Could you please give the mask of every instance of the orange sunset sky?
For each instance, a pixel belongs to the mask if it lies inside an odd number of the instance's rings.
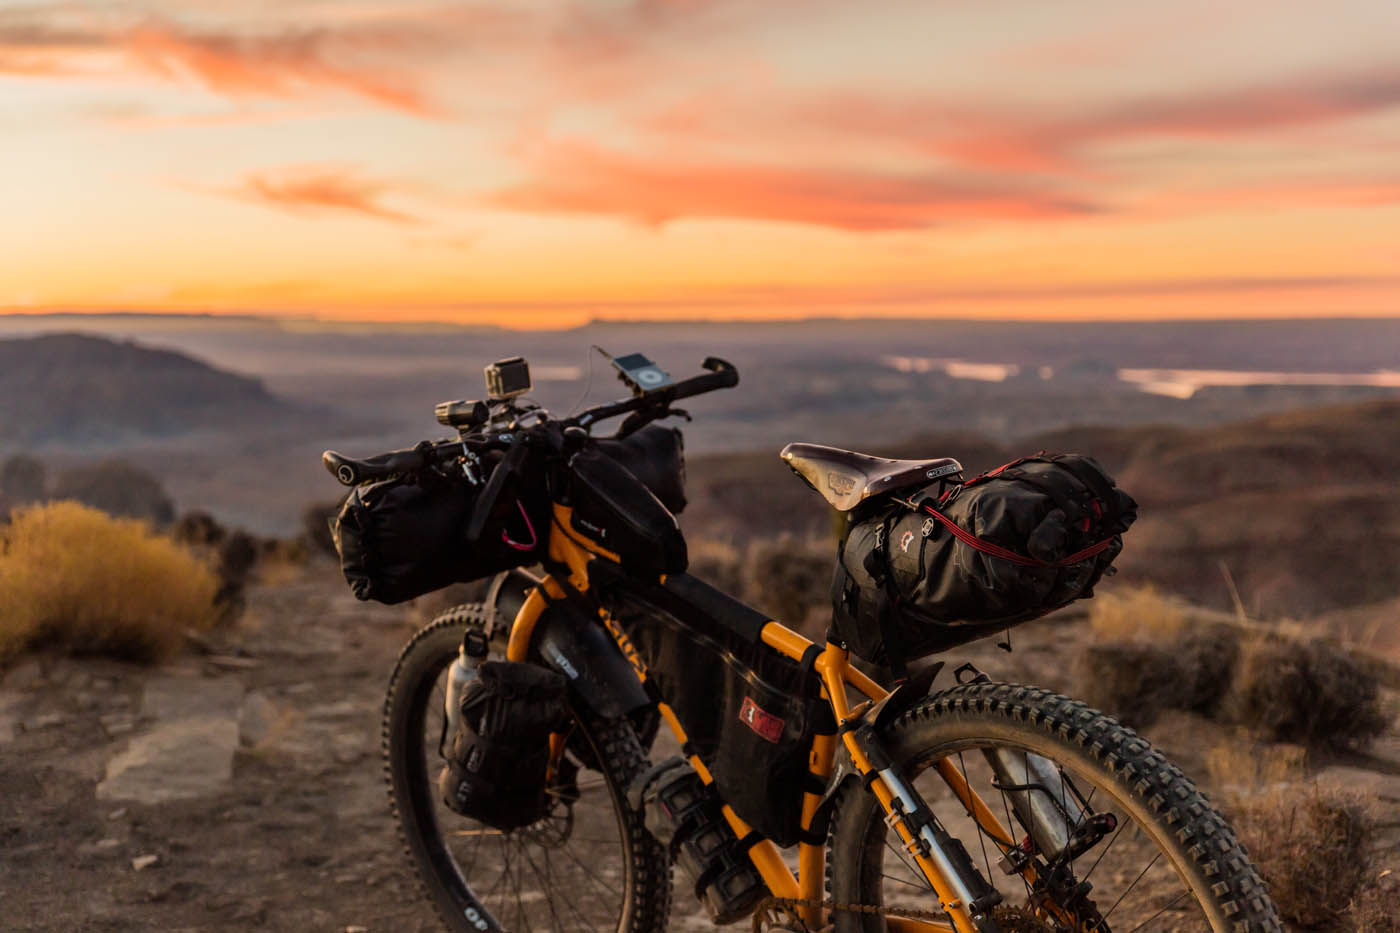
[[[600,317],[644,318],[943,315],[1035,319],[1400,314],[1400,4],[1393,0],[1152,2],[722,0],[430,3],[407,0],[129,0],[98,3],[0,1],[0,310],[255,311],[343,319],[438,320],[546,327]]]

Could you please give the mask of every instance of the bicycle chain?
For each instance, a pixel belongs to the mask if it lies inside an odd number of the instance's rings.
[[[885,915],[893,910],[875,905],[857,904],[841,905],[829,900],[816,901],[810,899],[769,897],[758,904],[752,916],[752,933],[763,933],[764,926],[776,930],[789,930],[795,933],[829,933],[834,927],[830,924],[815,931],[810,930],[796,913],[797,908],[820,908],[824,910],[852,912]],[[1012,907],[996,907],[992,913],[999,926],[1007,933],[1054,933],[1054,928],[1028,910]],[[922,920],[946,920],[948,916],[945,911],[901,908],[897,911],[901,917]],[[775,925],[782,922],[783,913],[797,926],[779,927]]]

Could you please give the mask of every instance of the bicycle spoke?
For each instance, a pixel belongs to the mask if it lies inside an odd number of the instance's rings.
[[[1190,892],[1188,891],[1183,891],[1165,905],[1145,921],[1134,928],[1127,933],[1136,933],[1144,928],[1154,920],[1168,910]]]
[[[1101,927],[1107,920],[1132,890],[1142,879],[1153,866],[1160,859],[1162,854],[1159,850],[1152,860],[1148,864],[1129,887],[1122,893],[1114,904],[1095,927]]]

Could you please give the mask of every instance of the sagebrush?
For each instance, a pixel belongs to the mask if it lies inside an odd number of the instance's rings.
[[[173,653],[181,644],[186,630],[207,628],[216,618],[214,598],[220,584],[206,565],[170,539],[156,535],[143,521],[115,518],[91,507],[68,501],[21,508],[0,532],[0,663],[30,648],[51,648],[79,654],[100,654],[135,660],[155,660]]]

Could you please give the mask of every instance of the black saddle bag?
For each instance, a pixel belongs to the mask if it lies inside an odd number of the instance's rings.
[[[465,479],[425,471],[413,477],[400,477],[357,487],[345,501],[332,529],[343,573],[357,598],[391,604],[408,600],[455,582],[467,582],[538,561],[548,527],[548,499],[541,484],[533,494],[528,483],[514,480],[498,499],[479,541],[468,545],[465,531],[482,487],[469,484]]]
[[[486,662],[480,668],[480,678],[466,689],[461,702],[462,725],[456,736],[447,737],[453,743],[439,784],[446,804],[453,810],[504,832],[538,821],[548,811],[547,770],[550,756],[549,733],[565,731],[569,720],[566,678],[553,671],[530,663]],[[573,785],[572,775],[556,775],[556,785]],[[559,764],[570,765],[565,758]]]
[[[905,662],[985,636],[1092,595],[1093,588],[1122,550],[1122,535],[1136,518],[1136,502],[1119,488],[1097,462],[1083,455],[1041,455],[1020,459],[954,487],[931,486],[902,501],[878,500],[853,514],[842,544],[833,582],[834,623],[837,633],[858,656],[897,668]]]

